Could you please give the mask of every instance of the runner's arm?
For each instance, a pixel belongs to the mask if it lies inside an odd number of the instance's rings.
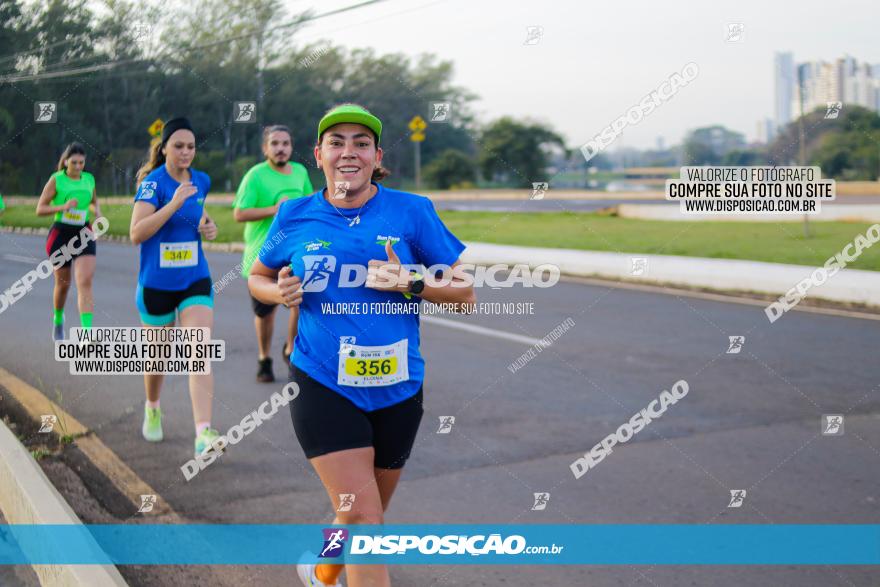
[[[238,222],[243,222],[254,221],[273,216],[276,214],[281,202],[276,205],[267,207],[255,208],[234,208],[233,215],[234,219]]]
[[[138,245],[152,237],[170,218],[181,206],[181,202],[176,204],[173,200],[158,210],[154,205],[147,202],[135,202],[132,214],[130,228],[130,238],[133,244]]]
[[[210,241],[216,240],[218,228],[211,217],[206,213],[208,212],[204,211],[199,225],[199,231],[203,237]]]
[[[297,306],[301,303],[302,295],[300,278],[292,274],[288,265],[278,270],[267,267],[260,259],[256,259],[251,268],[248,279],[248,287],[252,296],[265,304],[281,304],[287,307]]]
[[[92,202],[92,206],[94,211],[94,218],[97,218],[101,216],[100,206],[98,202],[96,189],[94,189],[93,192]]]
[[[51,200],[56,196],[56,187],[55,178],[51,177],[44,187],[37,204],[36,213],[39,217],[54,214],[65,210],[73,205],[69,203],[76,200],[70,200],[67,204],[56,206],[51,206]]]
[[[186,200],[198,193],[198,188],[191,182],[186,182],[178,186],[170,200],[159,209],[153,204],[143,200],[135,202],[130,225],[130,238],[133,244],[138,245],[152,237],[184,204]]]
[[[454,309],[455,312],[467,312],[466,306],[472,306],[476,304],[477,298],[472,284],[465,285],[465,281],[455,276],[453,271],[451,282],[445,285],[438,284],[437,280],[431,279],[425,279],[425,286],[419,297],[429,302],[437,304],[445,303],[450,304],[455,304]],[[459,259],[451,267],[452,270],[461,263]]]
[[[250,171],[242,180],[241,184],[238,188],[233,206],[233,217],[236,222],[245,222],[261,220],[275,215],[283,200],[287,199],[286,197],[272,206],[260,207],[256,207],[252,205],[257,202],[257,194],[253,185],[252,175]]]

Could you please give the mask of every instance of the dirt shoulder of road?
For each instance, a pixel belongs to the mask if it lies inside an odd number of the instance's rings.
[[[71,436],[63,430],[48,434],[40,433],[41,419],[31,402],[22,400],[21,391],[14,388],[29,385],[5,373],[0,386],[0,417],[32,454],[50,481],[84,524],[176,524],[191,523],[172,510],[158,494],[156,499],[161,509],[148,513],[138,513],[130,497],[150,487],[132,472],[132,477],[121,482],[115,470],[122,461],[109,448],[101,452],[86,449],[84,442],[101,442],[94,431],[83,429]],[[218,586],[245,584],[254,573],[244,566],[222,568],[199,565],[117,565],[118,570],[131,587],[175,587],[179,585],[199,585],[208,584]],[[55,411],[59,421],[76,422],[74,418],[55,405]],[[46,404],[52,404],[51,400],[45,398]]]

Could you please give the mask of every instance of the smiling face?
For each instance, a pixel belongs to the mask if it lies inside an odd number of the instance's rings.
[[[320,143],[314,150],[317,163],[324,171],[328,188],[333,188],[339,182],[349,182],[345,200],[353,200],[369,187],[374,169],[381,165],[383,153],[381,148],[377,148],[373,132],[361,124],[343,123],[331,127],[324,132]]]
[[[289,134],[281,130],[271,132],[263,144],[263,152],[266,158],[276,167],[283,167],[290,159],[292,152],[292,140]]]
[[[196,149],[194,134],[189,130],[185,129],[181,129],[176,131],[171,135],[163,148],[167,164],[172,168],[183,169],[189,168],[195,155]]]
[[[85,156],[81,154],[75,154],[68,157],[65,162],[66,170],[66,174],[70,177],[79,177],[84,169],[85,161]]]

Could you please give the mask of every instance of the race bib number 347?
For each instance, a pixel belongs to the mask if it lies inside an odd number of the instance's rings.
[[[341,349],[339,359],[337,383],[343,385],[363,387],[382,386],[392,385],[409,379],[408,370],[408,340],[404,339],[391,345],[383,346],[362,346],[346,344]]]
[[[186,242],[166,243],[160,243],[160,268],[174,268],[196,266],[198,263],[198,250],[197,241],[190,241]]]

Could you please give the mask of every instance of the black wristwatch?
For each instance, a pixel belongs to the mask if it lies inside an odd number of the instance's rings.
[[[425,287],[425,282],[422,275],[415,273],[412,275],[414,279],[410,282],[408,290],[411,294],[416,295],[420,295],[423,291]]]

